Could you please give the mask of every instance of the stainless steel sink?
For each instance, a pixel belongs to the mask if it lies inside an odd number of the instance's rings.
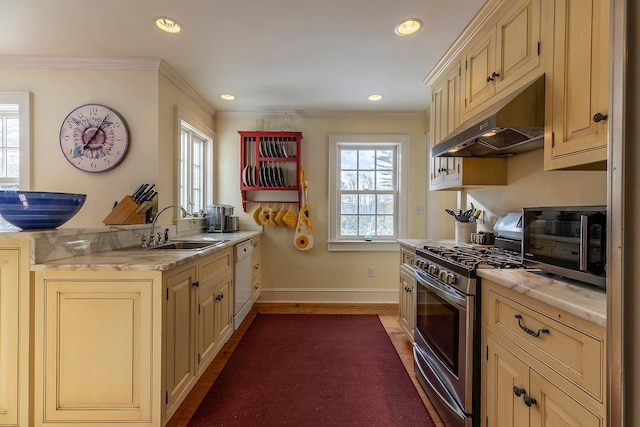
[[[210,248],[221,245],[229,241],[227,240],[217,240],[213,241],[178,241],[170,242],[155,246],[150,246],[145,249],[151,250],[202,250]]]

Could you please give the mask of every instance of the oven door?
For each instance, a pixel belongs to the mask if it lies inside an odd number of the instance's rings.
[[[473,415],[473,365],[475,297],[464,294],[426,274],[420,270],[416,270],[415,344],[414,349],[417,372],[422,382],[427,381],[429,386],[446,405],[446,410],[454,413],[464,425],[468,424],[460,419]]]

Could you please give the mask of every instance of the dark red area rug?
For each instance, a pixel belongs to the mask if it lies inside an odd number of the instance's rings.
[[[377,315],[348,315],[258,314],[191,420],[188,426],[368,426],[435,426]]]

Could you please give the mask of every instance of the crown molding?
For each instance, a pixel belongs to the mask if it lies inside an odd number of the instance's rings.
[[[181,77],[161,58],[132,58],[110,57],[57,57],[35,56],[0,56],[0,69],[42,68],[57,69],[91,69],[114,70],[139,70],[158,71],[173,83],[209,114],[215,116],[216,112],[214,108]]]
[[[286,114],[292,117],[312,119],[313,118],[332,118],[355,119],[360,118],[364,119],[379,118],[404,119],[412,119],[421,118],[428,119],[428,111],[410,112],[375,111],[302,111],[295,111],[217,111],[216,118],[250,119],[255,118],[281,118]]]

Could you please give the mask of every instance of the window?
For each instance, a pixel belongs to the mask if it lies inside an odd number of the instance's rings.
[[[31,162],[30,153],[31,142],[30,137],[30,92],[0,92],[0,189],[7,190],[30,190],[30,166]],[[17,228],[0,218],[0,230],[7,229],[15,230]]]
[[[397,245],[397,239],[403,235],[406,224],[406,210],[407,202],[405,194],[407,169],[405,165],[407,157],[409,140],[408,135],[330,135],[329,176],[331,181],[329,187],[329,223],[329,250],[393,250],[392,245]]]
[[[190,212],[197,212],[206,210],[206,206],[211,204],[214,199],[214,185],[213,181],[214,171],[213,155],[214,151],[213,132],[195,121],[179,110],[180,130],[180,146],[179,199],[178,203]]]

